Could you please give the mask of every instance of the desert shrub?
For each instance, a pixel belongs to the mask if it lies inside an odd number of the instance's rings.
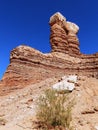
[[[69,95],[68,92],[66,94],[65,92],[61,94],[57,92],[54,90],[46,90],[43,95],[42,95],[39,97],[37,107],[38,105],[37,117],[38,121],[42,122],[41,123],[41,127],[46,128],[45,130],[47,129],[54,128],[58,130],[59,128],[62,130],[64,130],[60,128],[66,128],[66,129],[71,130],[71,126],[72,116],[71,112],[74,104],[73,102],[73,98],[71,101],[70,99],[68,95]]]

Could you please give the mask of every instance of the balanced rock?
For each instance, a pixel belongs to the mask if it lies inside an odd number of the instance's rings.
[[[67,31],[73,34],[77,34],[79,30],[79,28],[75,23],[69,22],[67,21],[65,25],[66,30],[69,30]]]

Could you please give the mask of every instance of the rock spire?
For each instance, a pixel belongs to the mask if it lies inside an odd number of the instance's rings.
[[[49,21],[51,33],[50,36],[50,41],[52,49],[52,52],[60,52],[65,53],[78,54],[76,55],[80,54],[79,43],[79,41],[77,37],[77,34],[79,30],[79,27],[74,23],[66,21],[66,18],[60,13],[58,12],[56,13],[52,16],[50,17],[50,21]]]

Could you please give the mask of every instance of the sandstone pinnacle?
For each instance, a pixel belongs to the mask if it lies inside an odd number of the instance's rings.
[[[52,49],[52,52],[56,52],[69,53],[79,55],[80,53],[79,45],[79,41],[77,35],[79,29],[78,25],[77,25],[74,23],[66,21],[66,18],[60,13],[59,12],[55,13],[52,17],[51,15],[50,21],[49,24],[50,22],[50,28],[51,32],[50,37],[50,41]]]

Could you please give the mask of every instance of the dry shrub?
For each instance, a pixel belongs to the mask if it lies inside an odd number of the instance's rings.
[[[42,95],[39,97],[37,107],[38,105],[37,118],[40,123],[40,128],[44,130],[44,129],[47,130],[51,129],[60,130],[71,130],[71,126],[72,116],[71,112],[74,104],[74,99],[70,100],[68,92],[67,93],[65,92],[61,94],[57,92],[54,90],[46,90],[43,95]]]

